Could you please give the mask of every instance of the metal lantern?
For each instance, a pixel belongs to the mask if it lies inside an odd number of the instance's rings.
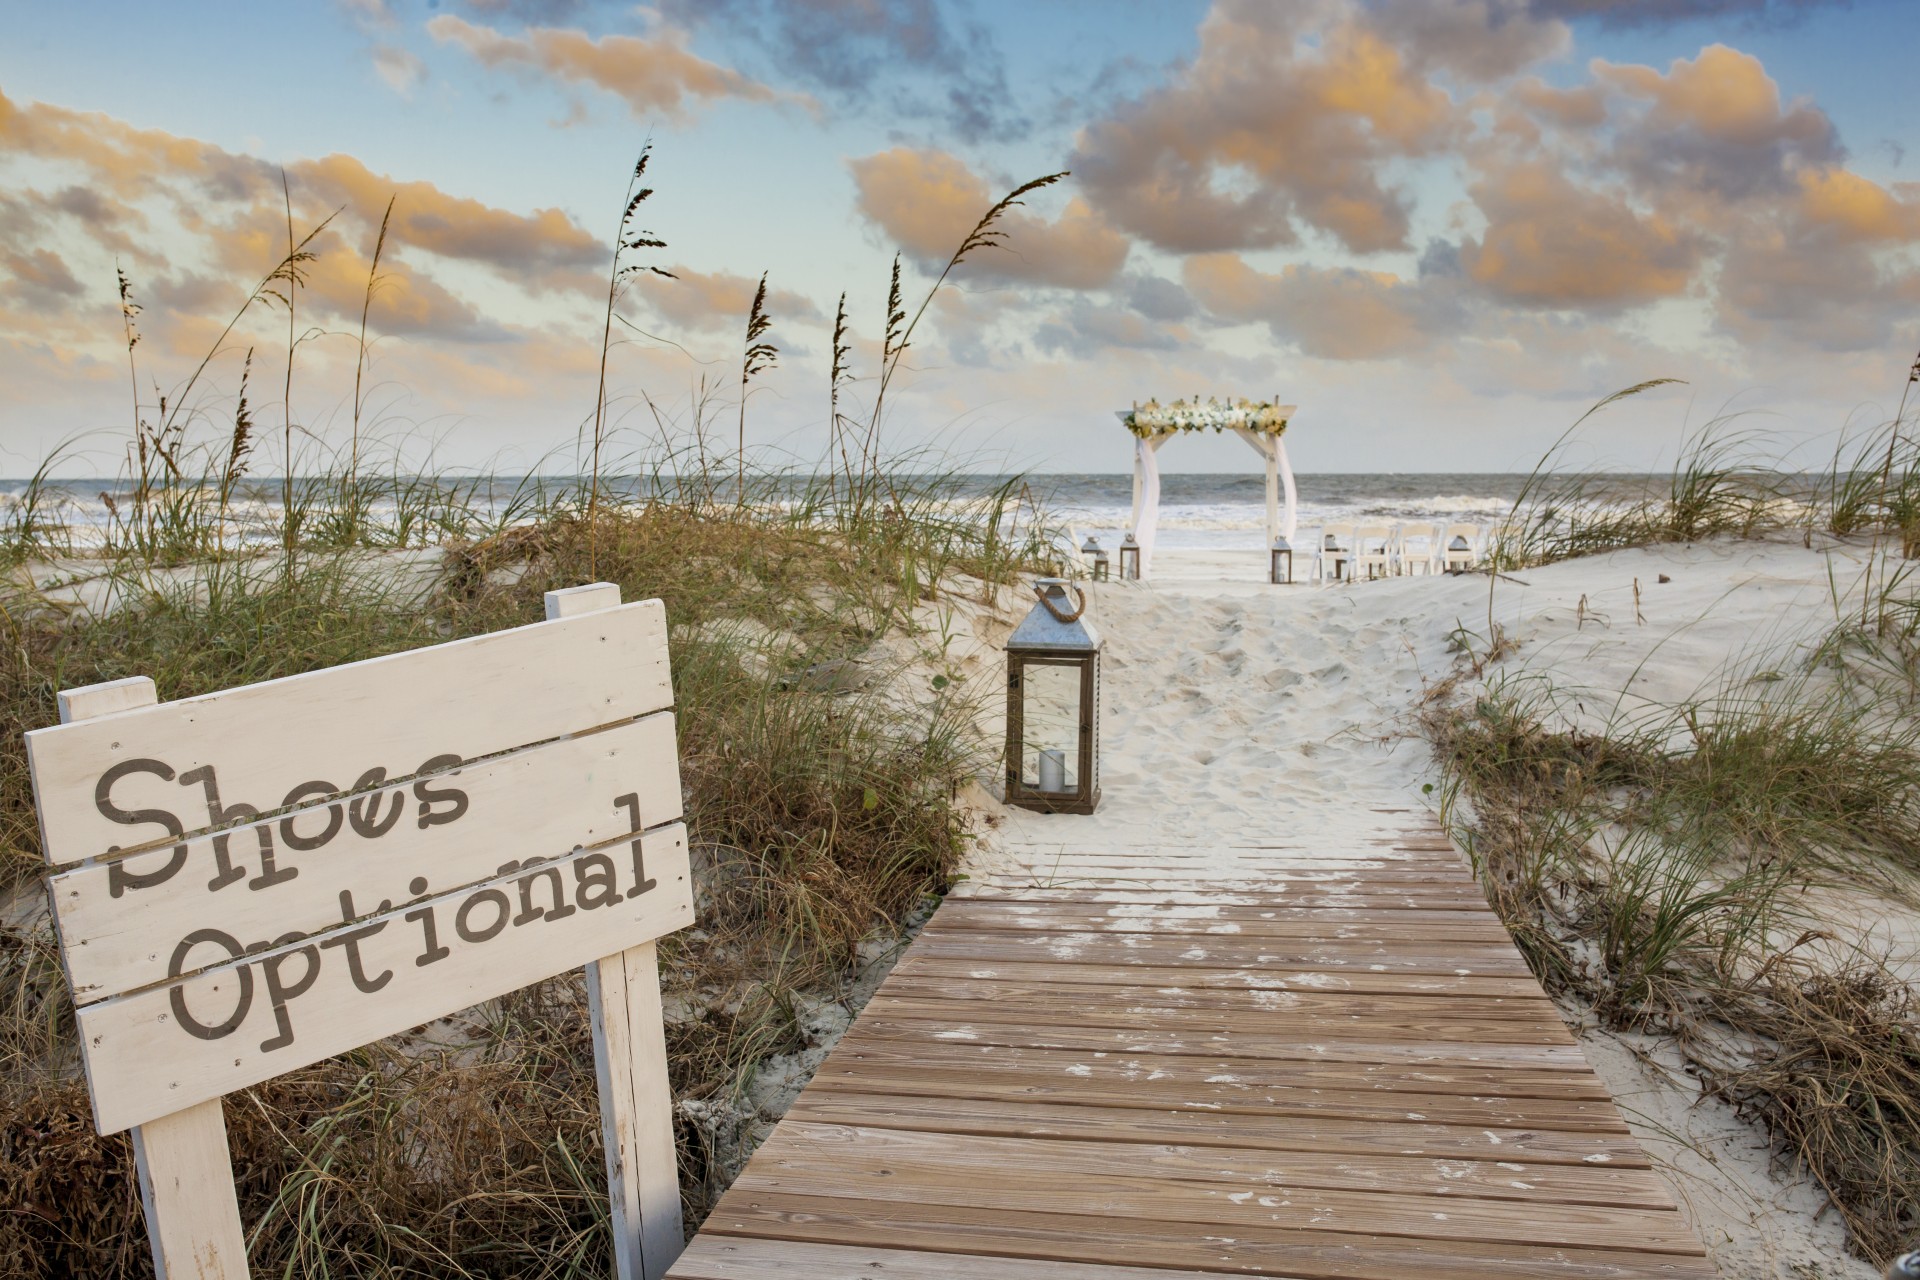
[[[1472,553],[1470,545],[1464,536],[1456,535],[1448,545],[1445,557],[1445,567],[1450,574],[1459,575],[1472,565]]]
[[[1083,557],[1088,559],[1091,576],[1094,580],[1106,580],[1110,578],[1111,565],[1109,555],[1096,538],[1090,535],[1081,549]]]
[[[1293,580],[1293,553],[1285,536],[1276,537],[1271,552],[1270,582],[1274,584],[1291,584]]]
[[[1063,579],[1045,578],[1034,583],[1038,601],[1007,642],[1006,803],[1042,812],[1091,814],[1100,800],[1098,727],[1100,636],[1083,618],[1086,596]]]
[[[1119,549],[1119,563],[1120,577],[1124,580],[1140,580],[1140,549],[1133,533],[1128,530]]]

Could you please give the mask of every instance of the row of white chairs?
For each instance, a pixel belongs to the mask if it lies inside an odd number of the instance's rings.
[[[1478,561],[1481,531],[1477,524],[1405,523],[1391,524],[1331,523],[1322,527],[1314,545],[1313,576],[1321,582],[1425,573],[1457,572],[1473,568]]]

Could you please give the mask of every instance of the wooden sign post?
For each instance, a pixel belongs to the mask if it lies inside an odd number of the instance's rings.
[[[240,1280],[248,1269],[220,1101],[222,1095],[577,967],[586,967],[619,1280],[657,1280],[683,1247],[655,939],[694,921],[662,604],[621,604],[617,585],[597,584],[547,594],[547,622],[161,705],[145,676],[62,692],[60,725],[26,734],[54,912],[97,1126],[102,1135],[130,1128],[156,1268],[161,1280]]]

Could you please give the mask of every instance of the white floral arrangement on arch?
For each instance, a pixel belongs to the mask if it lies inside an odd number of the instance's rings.
[[[1289,422],[1285,416],[1294,407],[1273,402],[1256,402],[1244,398],[1229,400],[1210,398],[1203,401],[1197,396],[1192,400],[1178,400],[1164,406],[1155,399],[1136,405],[1122,418],[1127,428],[1136,437],[1147,438],[1177,432],[1245,430],[1276,437],[1283,435]]]

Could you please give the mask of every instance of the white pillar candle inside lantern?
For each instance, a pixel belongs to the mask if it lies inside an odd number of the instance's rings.
[[[1083,617],[1087,597],[1063,579],[1042,579],[1034,585],[1039,599],[1008,641],[1007,719],[1005,774],[1007,803],[1044,812],[1091,814],[1099,800],[1098,730],[1100,637]]]

